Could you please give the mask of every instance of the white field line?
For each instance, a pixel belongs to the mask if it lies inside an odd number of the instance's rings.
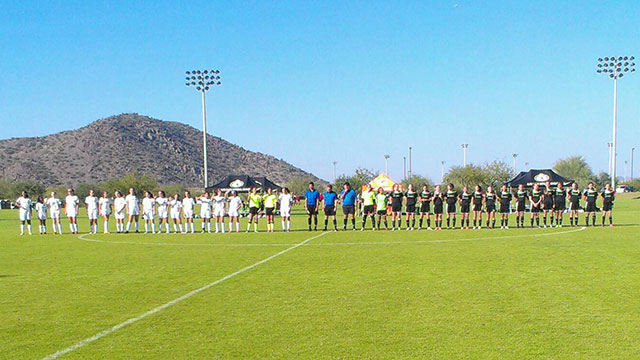
[[[66,348],[56,352],[43,358],[43,360],[55,359],[61,356],[76,350],[84,346],[102,338],[126,326],[139,321],[187,299],[199,293],[223,282],[270,261],[315,239],[327,234],[327,231],[307,239],[251,265],[245,267],[237,271],[196,289],[146,312],[136,317],[127,320],[110,328],[104,330],[88,338],[82,340]]]
[[[496,239],[507,239],[548,236],[572,233],[581,231],[586,229],[586,227],[580,227],[580,228],[563,231],[556,231],[544,233],[485,237],[425,240],[403,241],[356,242],[339,242],[321,243],[305,244],[305,246],[342,246],[365,245],[383,245],[406,244],[417,244],[440,243],[452,242],[473,241]],[[153,242],[112,241],[98,240],[85,238],[86,233],[77,238],[84,241],[113,244],[149,245],[170,246],[197,246],[220,247],[278,247],[295,245],[288,243],[175,243]]]

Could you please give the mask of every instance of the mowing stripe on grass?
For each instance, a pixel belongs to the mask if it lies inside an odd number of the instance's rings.
[[[307,239],[253,264],[239,270],[215,281],[187,293],[177,298],[146,312],[136,317],[127,320],[110,328],[104,330],[90,337],[80,341],[73,345],[47,356],[42,359],[45,360],[55,359],[61,356],[76,350],[84,346],[102,338],[126,326],[141,320],[149,316],[159,312],[199,293],[234,277],[276,258],[307,243],[312,240],[327,234],[327,231]]]

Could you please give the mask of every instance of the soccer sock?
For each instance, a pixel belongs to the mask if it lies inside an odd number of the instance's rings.
[[[135,222],[135,230],[138,231],[139,231],[139,222]]]
[[[612,216],[609,216],[609,224],[612,225],[613,223]]]
[[[207,222],[207,230],[210,234],[212,228],[211,226],[211,222],[209,222],[211,221]],[[217,226],[217,221],[216,224]]]
[[[222,233],[225,233],[225,223],[223,222],[219,223],[221,224],[221,229]],[[272,224],[272,230],[273,228],[273,222]],[[231,231],[231,226],[229,228]]]
[[[539,217],[536,217],[536,225],[539,226],[540,226],[540,221]]]
[[[356,222],[355,217],[351,219],[352,224],[352,228],[355,229],[356,227]]]
[[[165,222],[165,227],[166,233],[170,233],[170,226],[168,222],[166,224]]]
[[[473,223],[473,227],[476,227],[477,223],[477,219],[474,218]]]
[[[427,226],[430,227],[431,227],[431,220],[429,217],[427,220]]]
[[[570,216],[570,225],[573,226],[574,224],[574,217],[572,216]]]
[[[594,213],[592,216],[592,225],[595,226],[596,224],[596,216]],[[588,223],[588,218],[587,221]]]
[[[549,226],[550,225],[551,227],[554,223],[554,216],[552,215],[551,214]]]
[[[385,228],[388,228],[388,225],[386,217],[384,220],[385,226]]]
[[[29,234],[32,234],[32,225],[30,224],[28,224],[27,227]]]
[[[247,231],[249,231],[251,229],[251,225],[252,221],[250,220],[247,225]]]
[[[191,233],[194,233],[195,231],[195,226],[193,222],[190,223]]]
[[[234,224],[236,224],[236,231],[240,231],[240,222],[238,221]]]
[[[423,218],[420,218],[419,221],[419,228],[421,229],[423,225]]]
[[[376,228],[376,226],[375,215],[373,215],[371,216],[372,224],[372,228]]]
[[[144,226],[145,230],[145,232],[148,232],[148,224],[145,222]]]
[[[309,216],[308,219],[308,227],[311,228],[312,220],[311,216]]]
[[[337,229],[337,220],[334,219],[333,221],[334,229],[338,230]]]
[[[347,223],[347,218],[344,218],[343,221],[343,227],[346,231]]]
[[[446,223],[447,221],[447,227],[450,227],[450,218],[447,218]]]
[[[258,225],[257,221],[255,222],[254,223],[254,231],[257,231],[257,227]]]
[[[25,229],[25,225],[23,224],[21,224],[20,227],[20,233],[23,234]]]
[[[107,224],[109,224],[108,220],[105,220],[104,223],[104,231],[105,233],[108,232],[109,225]]]
[[[285,224],[285,220],[282,220],[281,222],[282,230],[286,230]]]
[[[416,219],[414,218],[412,218],[411,228],[415,228]]]
[[[152,222],[151,225],[152,232],[155,233],[155,228],[156,230],[155,224],[156,223]]]
[[[453,228],[456,228],[456,224],[457,218],[454,217],[453,220]]]
[[[368,215],[364,214],[363,217],[363,221],[362,226],[363,230],[365,228]],[[603,218],[604,220],[604,217]]]
[[[291,228],[291,221],[289,220],[287,220],[287,230],[290,230]],[[354,226],[355,228],[355,224],[354,222]]]
[[[392,228],[395,229],[396,225],[396,220],[394,219],[396,218],[392,219]]]
[[[215,231],[218,232],[219,232],[219,224],[217,221],[215,224]],[[210,229],[209,230],[210,232]]]
[[[329,219],[325,218],[324,224],[325,230],[327,228],[328,224],[328,220]]]
[[[314,225],[316,229],[318,224],[318,219],[316,215],[314,218]]]

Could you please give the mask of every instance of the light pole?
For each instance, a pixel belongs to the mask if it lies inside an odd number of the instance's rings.
[[[221,85],[219,73],[219,70],[193,70],[191,71],[186,71],[186,86],[191,86],[201,93],[202,105],[203,136],[203,157],[204,169],[203,173],[205,190],[208,186],[208,169],[207,146],[207,133],[206,108],[205,93],[212,87]]]
[[[444,170],[444,166],[446,162],[445,161],[441,161],[441,183],[445,182],[444,181],[444,174],[445,174]]]
[[[627,173],[627,166],[628,162],[626,159],[624,162],[624,169],[623,180],[626,181],[628,180]]]
[[[630,166],[631,172],[631,176],[630,180],[633,180],[634,178],[634,174],[633,170],[634,166],[634,152],[635,148],[633,147],[632,146],[631,153]]]
[[[409,157],[408,174],[408,178],[411,178],[412,176],[412,147],[409,147]]]
[[[332,162],[333,166],[333,172],[334,184],[337,178],[336,173],[336,167],[337,161],[334,161]]]
[[[528,161],[527,163],[526,161],[525,163],[524,166],[525,164],[525,169],[524,170],[526,171],[529,165]]]
[[[404,156],[403,159],[403,179],[407,179],[407,175],[406,168],[407,163],[406,159],[407,160],[406,156]]]
[[[611,177],[611,173],[612,155],[612,144],[613,143],[609,142],[607,143],[609,152],[608,157],[608,170],[607,174]]]
[[[512,154],[513,160],[513,168],[515,174],[516,171],[516,167],[517,169],[516,164],[517,166],[516,162],[516,159],[518,155],[519,154],[514,153]]]
[[[616,160],[617,156],[616,152],[617,130],[617,79],[623,77],[625,73],[635,71],[634,57],[620,56],[618,57],[610,57],[598,58],[597,73],[601,73],[608,74],[610,78],[614,80],[613,119],[612,144],[611,176],[611,187],[615,190],[616,174]]]
[[[466,143],[461,145],[463,150],[463,167],[466,167],[467,163],[467,153],[468,143],[467,145]]]
[[[386,154],[384,155],[385,163],[385,173],[388,177],[388,161],[390,157],[391,156]]]

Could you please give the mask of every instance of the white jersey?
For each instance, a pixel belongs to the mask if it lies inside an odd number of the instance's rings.
[[[67,195],[65,199],[65,210],[67,214],[68,217],[77,217],[77,207],[79,203],[79,198],[75,195]]]
[[[178,200],[174,199],[173,199],[169,202],[170,210],[170,214],[172,219],[178,219],[180,216],[180,211],[182,207],[182,202]]]
[[[200,210],[200,216],[204,218],[208,218],[211,217],[211,209],[213,200],[208,198],[203,198],[198,199],[198,203],[201,205]]]
[[[156,199],[144,197],[142,201],[142,207],[143,211],[145,214],[150,213],[154,213],[154,210],[155,200]]]
[[[94,196],[87,196],[85,199],[86,209],[87,207],[87,212],[93,212],[98,210],[98,198]]]
[[[291,205],[293,202],[293,198],[291,194],[280,194],[279,199],[280,207],[280,211],[290,211],[291,209]]]
[[[102,197],[99,200],[99,209],[100,213],[104,216],[110,215],[111,211],[111,202],[112,202],[110,198]]]
[[[213,210],[214,216],[219,217],[223,217],[225,213],[226,199],[224,196],[216,196],[218,195],[212,197],[213,205]]]
[[[183,213],[185,218],[192,218],[194,213],[195,201],[193,198],[184,198],[182,201]]]
[[[157,206],[157,211],[159,218],[164,219],[168,218],[168,199],[163,197],[159,197],[155,199]]]
[[[125,201],[127,206],[129,215],[139,215],[140,213],[139,202],[137,196],[129,194],[125,197]]]
[[[46,204],[49,210],[51,218],[59,218],[60,216],[60,212],[62,205],[62,204],[61,200],[56,198],[51,197],[46,200]]]
[[[125,218],[125,211],[126,201],[124,197],[116,197],[114,200],[114,208],[115,214],[114,214],[116,219],[121,220]]]
[[[238,196],[232,196],[229,200],[229,207],[228,211],[230,217],[238,217],[239,213],[239,209],[241,208],[242,204],[242,199]]]
[[[37,202],[35,205],[35,207],[38,219],[41,220],[46,220],[47,216],[47,208],[45,204],[43,203]]]
[[[20,221],[24,221],[31,220],[31,215],[32,203],[31,199],[24,197],[20,196],[16,201],[17,204],[19,208],[19,215]]]

